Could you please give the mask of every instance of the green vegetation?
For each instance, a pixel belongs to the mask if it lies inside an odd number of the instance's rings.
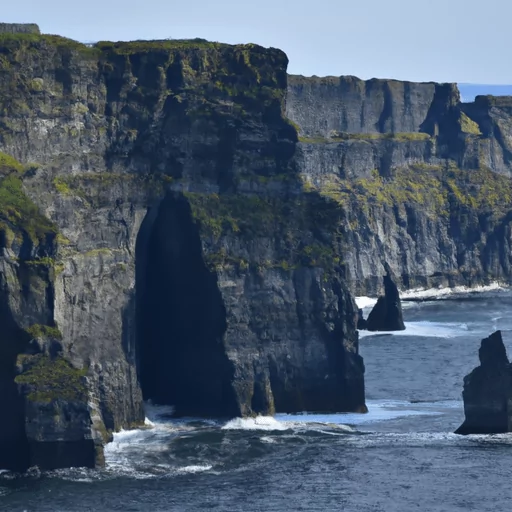
[[[41,213],[39,209],[24,192],[22,186],[21,175],[23,171],[23,167],[10,156],[0,153],[0,225],[7,226],[10,231],[17,233],[21,231],[26,232],[34,244],[44,241],[48,233],[56,233],[56,228],[54,224]]]
[[[95,47],[104,52],[112,52],[121,55],[127,55],[135,53],[145,53],[157,51],[185,50],[210,49],[215,49],[228,48],[229,45],[222,43],[208,41],[200,38],[194,39],[184,39],[146,40],[123,42],[119,42],[101,41],[96,43]]]
[[[342,212],[337,204],[322,197],[316,191],[289,198],[281,198],[256,195],[230,194],[221,195],[189,193],[185,194],[190,203],[193,217],[199,226],[203,237],[211,243],[211,248],[206,252],[205,261],[210,268],[218,269],[228,266],[233,266],[245,271],[251,266],[259,268],[278,268],[287,271],[301,265],[322,267],[328,270],[342,263],[334,244],[338,233]],[[250,245],[258,240],[266,244],[265,239],[277,240],[278,247],[275,252],[276,260],[248,259],[252,254],[243,257],[228,253],[221,240],[235,236]]]
[[[0,176],[4,176],[9,174],[13,172],[20,174],[23,172],[23,167],[16,159],[9,155],[0,152]]]
[[[62,335],[59,329],[55,327],[45,325],[35,324],[26,329],[27,333],[34,338],[43,338],[45,337],[57,339],[59,340],[62,339]]]
[[[28,400],[35,402],[49,403],[55,400],[78,401],[86,400],[87,396],[87,390],[84,378],[89,368],[78,369],[74,368],[70,363],[63,358],[59,356],[53,359],[44,355],[39,355],[31,356],[23,355],[18,357],[18,364],[23,366],[23,372],[14,379],[17,384],[26,386],[28,392],[27,396]]]
[[[372,206],[385,207],[406,204],[422,207],[426,214],[434,217],[439,215],[446,216],[452,211],[462,208],[468,208],[478,211],[485,211],[498,216],[509,210],[512,203],[512,180],[506,176],[497,174],[488,169],[462,170],[453,165],[447,167],[419,165],[414,165],[409,167],[395,170],[391,177],[384,178],[375,170],[371,177],[352,180],[340,180],[322,184],[318,189],[319,193],[354,211],[365,210]]]
[[[77,41],[56,35],[28,33],[19,33],[14,34],[8,33],[0,33],[0,48],[5,47],[11,49],[17,49],[24,48],[37,50],[43,45],[54,47],[60,50],[71,50],[76,51],[85,56],[89,56],[94,57],[99,55],[98,49],[94,47],[90,47]]]
[[[319,136],[309,137],[300,136],[299,139],[300,142],[315,144],[353,140],[369,141],[378,140],[390,140],[399,142],[418,141],[426,141],[432,138],[429,134],[420,132],[401,132],[393,133],[389,132],[385,133],[354,133],[338,132],[334,131],[328,138]]]
[[[462,132],[474,135],[482,135],[479,127],[477,123],[471,119],[462,111],[460,114],[460,121],[459,119],[460,127]]]

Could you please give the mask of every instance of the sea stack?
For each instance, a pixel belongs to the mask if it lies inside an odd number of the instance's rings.
[[[394,281],[392,271],[386,262],[384,265],[386,272],[384,279],[384,296],[380,296],[376,304],[370,313],[367,320],[367,329],[370,331],[396,331],[405,330],[401,302],[397,286]]]
[[[482,341],[479,353],[480,365],[464,378],[464,386],[463,395],[465,415],[465,422],[457,429],[456,434],[486,434],[512,432],[512,366],[509,362],[503,342],[501,331],[497,331]]]

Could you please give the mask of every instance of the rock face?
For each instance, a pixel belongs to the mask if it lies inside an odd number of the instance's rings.
[[[98,44],[91,48],[57,36],[1,35],[0,44],[0,407],[4,413],[0,425],[0,467],[23,469],[36,463],[42,468],[102,464],[102,446],[114,431],[143,423],[143,398],[177,406],[177,414],[231,416],[300,411],[365,411],[363,365],[358,350],[355,307],[347,286],[340,206],[315,191],[305,190],[297,165],[297,132],[284,116],[287,58],[281,51],[252,45],[231,46],[198,40]]]
[[[483,340],[479,352],[480,365],[464,378],[464,389],[463,393],[465,416],[465,421],[455,433],[462,434],[481,434],[502,433],[512,431],[512,368],[507,357],[506,351],[502,338],[501,331],[497,331],[487,338]]]
[[[390,268],[386,264],[386,269],[387,273],[384,277],[384,296],[380,296],[377,302],[368,317],[366,328],[370,331],[396,331],[405,330],[401,302],[397,286],[394,282],[392,277]]]
[[[410,288],[485,284],[494,280],[511,281],[511,222],[512,176],[510,136],[512,129],[511,98],[477,97],[474,103],[460,103],[458,90],[454,84],[413,83],[377,80],[362,81],[352,77],[308,78],[291,76],[288,83],[287,114],[299,131],[297,162],[302,178],[309,188],[338,203],[344,213],[342,231],[347,249],[345,263],[353,292],[358,295],[377,295],[381,284],[381,261],[388,262],[401,289]]]
[[[40,30],[37,24],[32,24],[0,23],[0,34],[33,34],[40,35]]]

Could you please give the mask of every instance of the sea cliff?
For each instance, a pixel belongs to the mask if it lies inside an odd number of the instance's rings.
[[[1,203],[0,312],[3,327],[0,339],[0,406],[4,412],[0,428],[0,467],[19,468],[101,465],[104,444],[114,431],[138,425],[144,421],[143,398],[175,406],[177,414],[226,417],[307,410],[330,411],[365,411],[363,365],[357,349],[356,312],[348,287],[340,231],[342,208],[319,192],[305,189],[297,164],[298,134],[284,114],[287,57],[282,51],[250,45],[232,46],[200,40],[117,43],[101,42],[91,47],[60,37],[4,30],[0,37],[0,199]]]
[[[283,52],[254,45],[233,46],[201,40],[142,41],[85,45],[57,36],[42,35],[33,27],[0,27],[0,316],[3,327],[0,337],[0,467],[19,468],[101,465],[104,445],[115,431],[144,422],[143,399],[176,406],[176,414],[225,417],[304,411],[364,411],[364,365],[358,353],[357,314],[352,294],[379,294],[386,263],[401,287],[471,284],[510,279],[511,211],[511,99],[479,97],[471,104],[461,103],[455,84],[286,76],[287,58]]]
[[[388,262],[401,288],[484,284],[494,280],[510,282],[511,273],[510,231],[512,102],[511,98],[477,97],[474,103],[461,103],[456,84],[413,83],[384,80],[363,81],[353,77],[327,78],[289,76],[286,114],[296,125],[299,135],[297,162],[303,180],[307,187],[338,203],[343,212],[342,234],[346,245],[345,260],[351,290],[360,295],[376,295],[379,291],[384,261]]]

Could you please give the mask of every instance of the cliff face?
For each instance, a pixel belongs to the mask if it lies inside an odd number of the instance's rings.
[[[62,38],[32,34],[0,34],[0,311],[3,327],[0,337],[0,406],[5,413],[0,426],[0,467],[93,465],[102,463],[102,446],[112,431],[143,422],[142,398],[175,405],[179,414],[230,416],[280,411],[364,409],[363,365],[358,353],[354,306],[347,288],[341,233],[343,208],[314,190],[305,190],[297,166],[297,133],[283,115],[287,58],[281,51],[249,45],[235,47],[198,40],[97,44],[93,49]]]
[[[342,229],[345,246],[345,263],[353,292],[360,294],[379,294],[383,260],[389,262],[401,288],[482,284],[494,280],[511,280],[510,233],[511,165],[510,152],[512,125],[510,98],[478,97],[472,104],[461,104],[456,86],[452,84],[413,83],[377,80],[363,81],[350,77],[320,79],[316,78],[289,77],[286,113],[299,130],[298,166],[306,186],[337,202],[344,213]]]

